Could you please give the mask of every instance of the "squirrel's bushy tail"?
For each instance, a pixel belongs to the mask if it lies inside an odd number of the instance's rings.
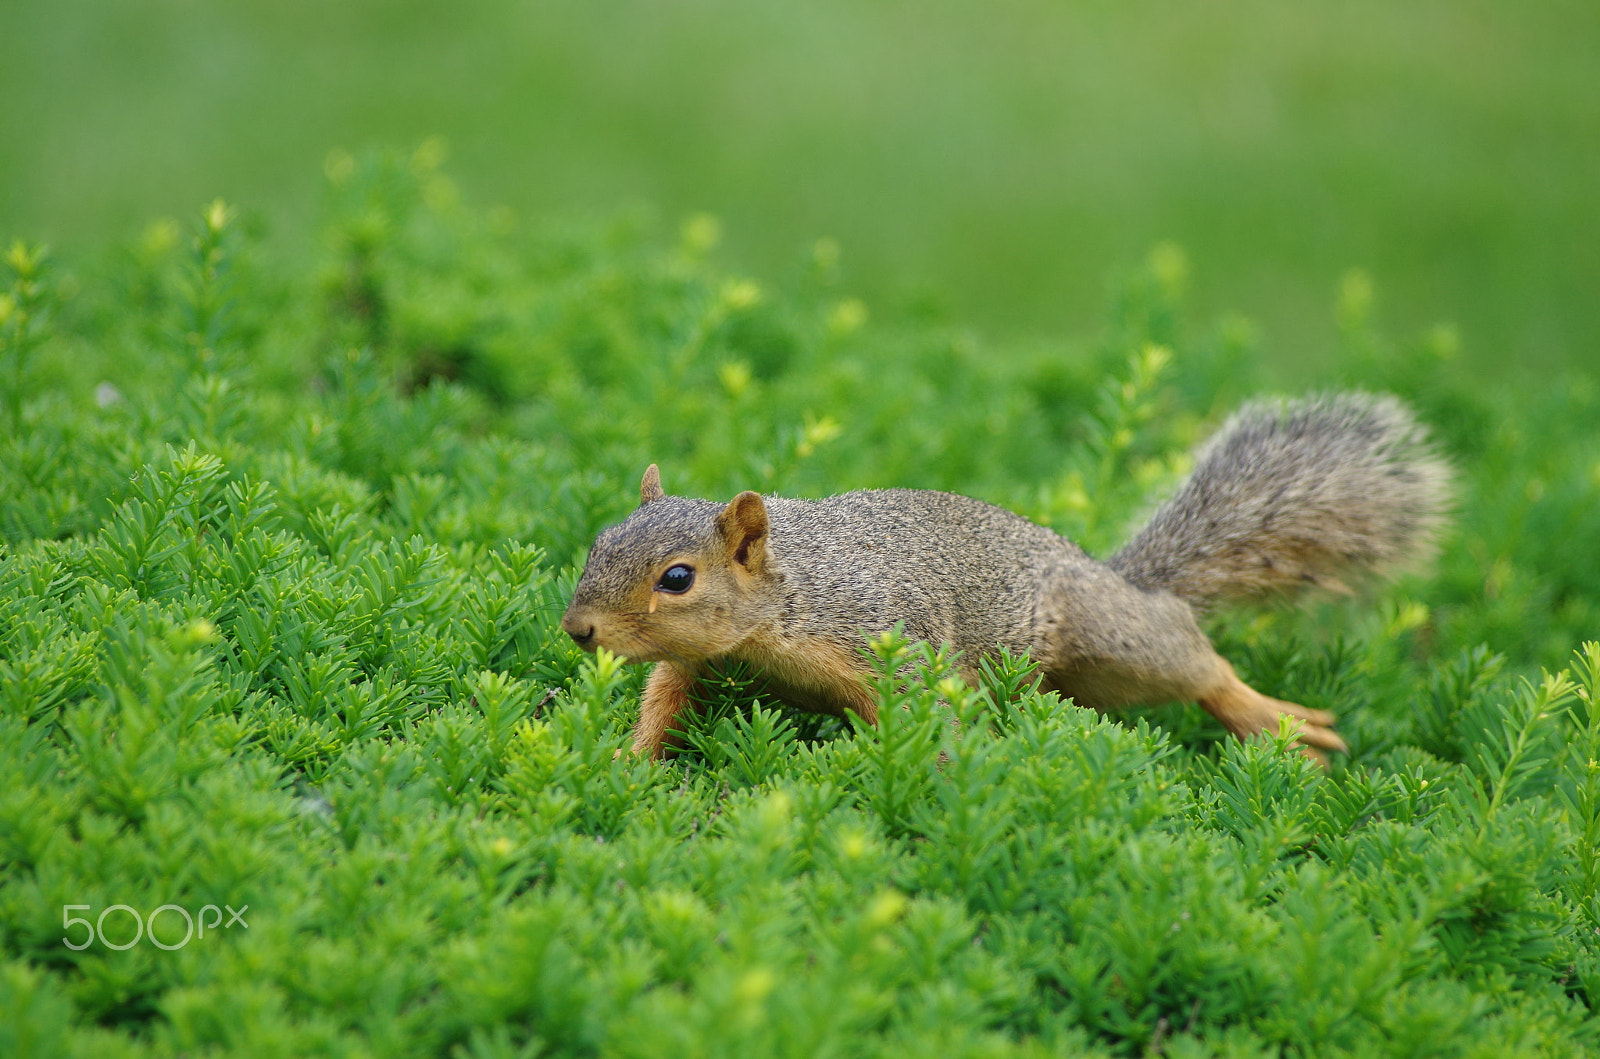
[[[1286,401],[1257,401],[1240,408],[1196,454],[1196,468],[1182,488],[1108,564],[1137,587],[1166,589],[1201,608],[1217,603],[1287,594],[1309,586],[1345,590],[1344,578],[1384,574],[1427,557],[1449,501],[1451,470],[1428,446],[1426,432],[1403,403],[1392,396],[1350,392]]]

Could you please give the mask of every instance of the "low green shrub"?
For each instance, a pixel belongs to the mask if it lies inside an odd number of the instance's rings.
[[[884,720],[874,729],[790,712],[731,675],[690,722],[684,753],[664,764],[624,756],[642,673],[578,651],[557,624],[589,539],[626,512],[644,464],[660,461],[669,491],[721,497],[748,487],[811,495],[884,484],[953,488],[1012,506],[1103,551],[1186,466],[1186,447],[1254,385],[1239,327],[1192,332],[1179,312],[1166,250],[1128,287],[1105,334],[1081,349],[989,350],[959,330],[873,325],[829,272],[829,247],[776,291],[729,273],[709,257],[712,225],[692,221],[674,243],[622,222],[521,231],[427,191],[438,176],[426,159],[377,158],[337,171],[327,260],[287,273],[257,261],[224,206],[208,208],[184,251],[165,229],[107,262],[69,267],[18,244],[0,314],[0,974],[0,1055],[765,1055],[1574,1056],[1599,1045],[1600,649],[1599,511],[1594,379],[1507,392],[1456,375],[1437,340],[1394,346],[1351,315],[1348,384],[1395,390],[1419,406],[1463,472],[1456,524],[1430,581],[1406,580],[1374,601],[1222,618],[1217,638],[1252,683],[1338,714],[1353,751],[1324,775],[1279,739],[1241,745],[1193,708],[1103,717],[1030,690],[1027,660],[1003,658],[967,689],[942,653],[889,635],[872,644]]]

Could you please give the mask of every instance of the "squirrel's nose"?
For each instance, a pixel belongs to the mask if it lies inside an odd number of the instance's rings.
[[[564,631],[581,647],[587,649],[592,646],[596,631],[594,624],[569,610],[563,617],[561,625]]]

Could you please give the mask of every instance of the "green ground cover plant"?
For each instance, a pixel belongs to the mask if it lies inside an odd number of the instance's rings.
[[[590,538],[627,511],[646,463],[660,462],[670,491],[724,498],[745,487],[807,496],[889,484],[954,489],[1010,506],[1104,553],[1186,466],[1186,448],[1258,384],[1248,328],[1191,323],[1181,309],[1187,262],[1166,246],[1124,284],[1102,333],[1086,343],[995,348],[952,326],[878,324],[838,281],[837,248],[824,242],[792,280],[765,286],[718,263],[710,217],[665,235],[627,220],[519,227],[461,204],[427,151],[333,164],[324,253],[295,271],[265,267],[224,204],[86,262],[12,243],[0,277],[0,1055],[835,1056],[1574,1056],[1600,1046],[1600,644],[1600,461],[1597,380],[1576,372],[1509,390],[1459,372],[1447,332],[1391,341],[1372,318],[1369,283],[1353,274],[1339,293],[1342,362],[1325,384],[1391,390],[1416,405],[1462,472],[1456,521],[1435,567],[1366,601],[1224,617],[1216,638],[1250,684],[1338,714],[1353,751],[1325,774],[1277,740],[1240,745],[1199,710],[1171,707],[1106,718],[1029,690],[1026,659],[1002,659],[968,689],[937,650],[888,636],[874,642],[883,724],[863,729],[783,711],[731,677],[692,723],[687,751],[664,764],[622,756],[643,673],[574,647],[557,623]]]

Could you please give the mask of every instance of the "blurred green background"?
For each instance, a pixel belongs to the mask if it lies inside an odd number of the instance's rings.
[[[316,237],[327,153],[443,138],[465,196],[527,217],[644,209],[668,226],[699,210],[723,219],[726,257],[760,277],[783,281],[821,236],[842,244],[848,284],[879,314],[941,317],[1004,339],[1089,334],[1100,324],[1111,283],[1163,240],[1182,245],[1193,265],[1192,300],[1199,313],[1238,311],[1259,324],[1264,354],[1281,378],[1314,374],[1336,348],[1335,291],[1350,268],[1371,273],[1386,324],[1403,335],[1446,320],[1459,326],[1465,363],[1487,372],[1600,364],[1600,4],[1477,0],[1311,4],[1234,0],[1205,3],[900,0],[576,0],[565,2],[381,0],[6,0],[0,42],[0,236],[47,240],[67,254],[135,236],[153,216],[188,214],[215,195],[241,205],[276,251],[296,253]]]

